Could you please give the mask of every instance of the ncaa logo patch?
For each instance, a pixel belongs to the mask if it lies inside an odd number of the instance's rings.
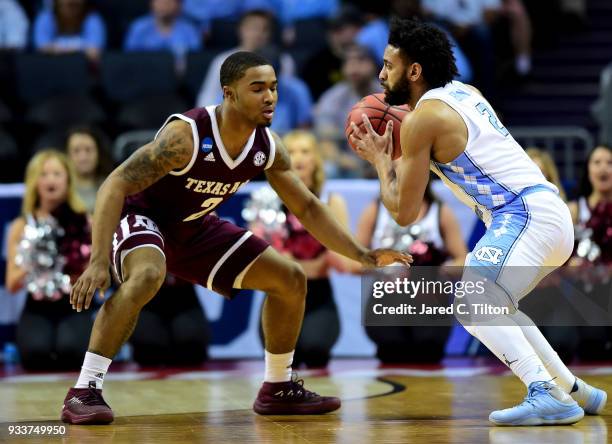
[[[266,161],[266,155],[264,152],[260,151],[256,153],[253,160],[255,166],[259,167],[259,166],[263,165]]]
[[[200,148],[203,153],[206,154],[212,151],[213,146],[213,142],[212,138],[208,137],[206,137],[202,140]]]

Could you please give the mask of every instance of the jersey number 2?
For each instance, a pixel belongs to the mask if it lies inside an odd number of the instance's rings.
[[[487,115],[490,123],[502,136],[506,137],[510,132],[504,127],[490,108],[485,104],[485,103],[481,102],[476,105],[476,109],[483,115]]]
[[[204,201],[201,206],[204,210],[193,214],[185,218],[182,222],[187,222],[192,221],[201,217],[202,217],[211,211],[220,204],[223,200],[223,198],[216,198],[212,197],[214,198],[209,198]]]

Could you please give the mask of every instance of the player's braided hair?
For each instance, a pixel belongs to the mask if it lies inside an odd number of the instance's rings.
[[[220,70],[220,82],[222,87],[233,83],[243,77],[248,68],[271,64],[266,58],[259,54],[253,52],[243,51],[239,51],[227,57],[223,63]]]
[[[439,28],[424,23],[416,19],[401,19],[396,17],[391,20],[390,26],[389,45],[399,48],[402,55],[411,63],[419,63],[422,67],[423,77],[430,88],[442,87],[453,80],[458,73],[450,42],[446,35]]]

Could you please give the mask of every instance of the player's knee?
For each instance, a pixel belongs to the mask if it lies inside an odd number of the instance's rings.
[[[140,283],[155,290],[156,293],[163,283],[165,278],[165,271],[158,267],[154,265],[145,265],[139,270],[138,277]]]
[[[165,278],[165,270],[162,269],[152,264],[144,264],[130,276],[129,276],[124,285],[128,285],[131,290],[132,288],[135,300],[141,300],[143,305],[151,299],[157,292],[163,283]]]
[[[285,270],[279,274],[279,278],[277,284],[277,292],[284,296],[284,295],[291,296],[292,299],[298,298],[305,299],[306,292],[307,278],[301,266],[294,262],[289,262]]]
[[[307,278],[302,268],[297,264],[292,264],[291,270],[289,274],[289,284],[292,288],[290,290],[292,294],[301,298],[305,298],[307,290]]]

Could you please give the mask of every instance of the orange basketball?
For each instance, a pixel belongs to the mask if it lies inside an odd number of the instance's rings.
[[[383,135],[386,128],[387,121],[393,120],[393,142],[394,144],[393,159],[397,159],[401,156],[400,135],[400,129],[402,120],[407,113],[411,111],[410,105],[392,106],[384,102],[384,94],[380,93],[366,96],[354,105],[347,117],[345,128],[345,135],[349,141],[349,145],[355,150],[350,141],[349,137],[352,132],[350,124],[353,121],[361,130],[365,131],[362,119],[363,114],[367,115],[374,129],[378,134]]]

